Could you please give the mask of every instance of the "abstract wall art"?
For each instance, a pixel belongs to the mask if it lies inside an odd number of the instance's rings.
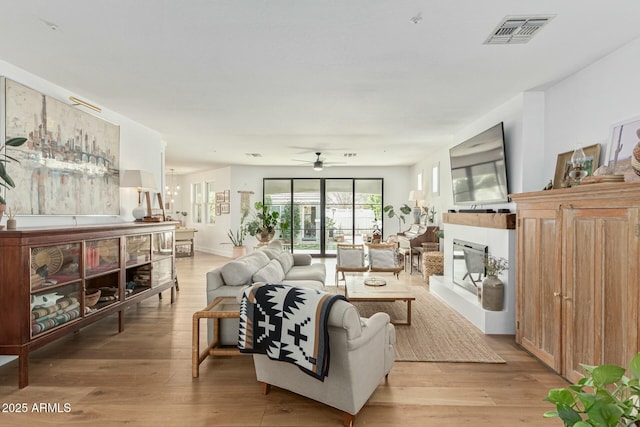
[[[23,146],[9,149],[8,154],[19,160],[20,164],[13,162],[7,165],[8,171],[17,186],[6,194],[7,204],[15,208],[21,215],[118,215],[120,210],[119,195],[119,167],[120,127],[6,78],[0,78],[2,101],[5,119],[2,131],[6,139],[14,137],[24,137],[28,140]]]

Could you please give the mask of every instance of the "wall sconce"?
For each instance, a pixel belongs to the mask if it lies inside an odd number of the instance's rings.
[[[71,101],[75,104],[72,105],[81,105],[91,109],[97,112],[101,112],[101,108],[82,100],[77,98],[73,96],[70,96],[69,99]]]
[[[132,210],[132,214],[136,221],[140,221],[145,216],[146,210],[142,207],[141,200],[141,193],[143,189],[151,190],[155,190],[156,187],[155,180],[152,174],[148,172],[140,170],[124,170],[120,185],[122,188],[136,188],[138,193],[138,206]]]

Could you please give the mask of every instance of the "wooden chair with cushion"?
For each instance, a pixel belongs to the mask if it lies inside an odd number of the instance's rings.
[[[365,258],[364,245],[360,244],[337,244],[337,255],[335,279],[336,286],[339,286],[339,273],[342,273],[342,280],[345,280],[344,272],[363,272],[368,271],[369,267],[365,263]]]
[[[397,277],[399,277],[399,272],[403,270],[403,266],[400,263],[396,244],[384,243],[386,244],[368,244],[369,252],[369,263],[370,271],[375,272],[392,272]]]

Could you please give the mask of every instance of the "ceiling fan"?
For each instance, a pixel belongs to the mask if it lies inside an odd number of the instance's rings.
[[[325,162],[325,160],[320,158],[321,154],[321,152],[315,152],[316,156],[317,157],[315,161],[311,161],[299,160],[294,159],[294,161],[297,161],[312,164],[315,171],[322,171],[325,166],[328,166],[340,164],[344,164],[344,162]]]

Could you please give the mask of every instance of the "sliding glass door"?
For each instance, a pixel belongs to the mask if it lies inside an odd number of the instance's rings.
[[[290,246],[294,252],[323,256],[329,254],[336,254],[337,243],[362,243],[372,232],[375,226],[381,228],[382,198],[382,186],[383,182],[381,178],[367,179],[341,178],[321,179],[265,178],[264,183],[264,202],[273,209],[280,212],[283,223],[277,236]]]

